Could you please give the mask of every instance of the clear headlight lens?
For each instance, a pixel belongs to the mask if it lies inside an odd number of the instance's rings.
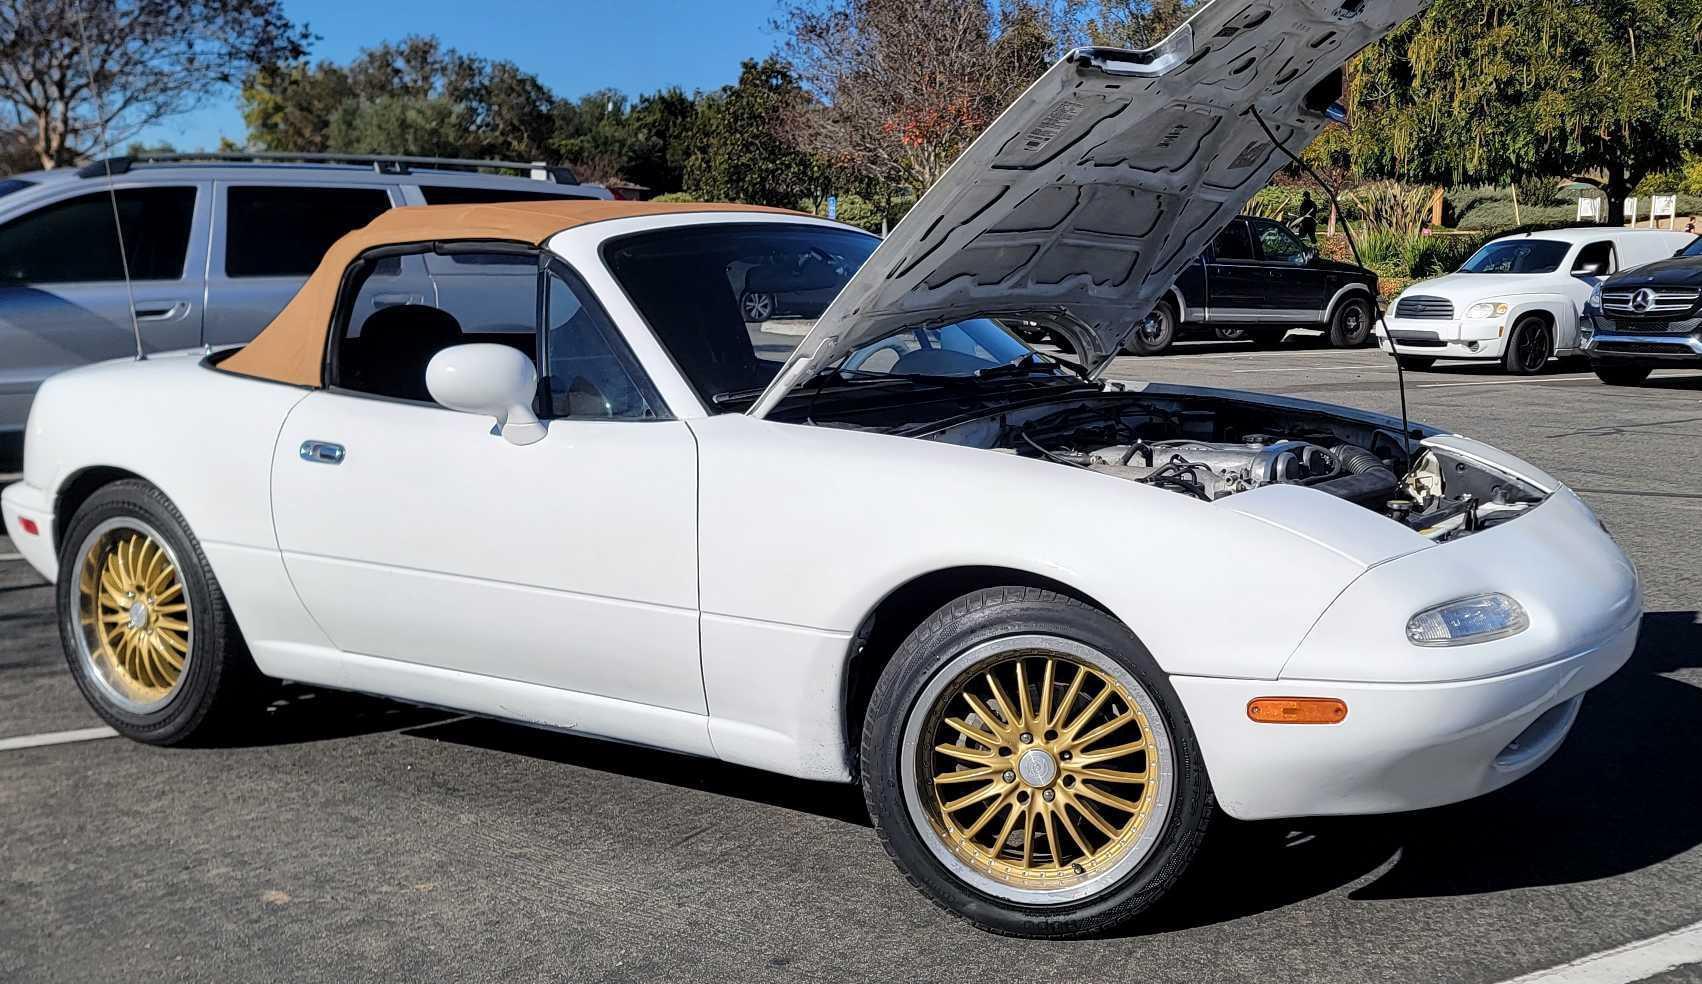
[[[1529,618],[1523,608],[1513,599],[1500,593],[1488,593],[1459,599],[1423,611],[1413,616],[1407,624],[1407,638],[1415,645],[1433,647],[1454,646],[1484,642],[1514,635],[1529,627]]]
[[[1603,294],[1602,285],[1598,283],[1593,289],[1585,305],[1586,310],[1600,311],[1602,307],[1602,302]]]
[[[1502,316],[1506,314],[1509,309],[1507,303],[1495,302],[1481,302],[1470,307],[1466,313],[1466,317],[1472,319],[1482,319]]]

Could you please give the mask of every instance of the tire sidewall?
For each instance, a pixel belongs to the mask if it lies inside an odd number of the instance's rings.
[[[1331,319],[1329,337],[1332,346],[1342,348],[1362,347],[1369,336],[1371,328],[1371,316],[1369,304],[1362,297],[1350,296],[1338,305]],[[1351,311],[1358,311],[1360,315],[1360,328],[1356,335],[1349,337],[1346,327],[1348,316]]]
[[[1168,301],[1160,301],[1153,311],[1151,316],[1160,319],[1164,329],[1158,339],[1150,341],[1143,337],[1139,323],[1125,348],[1126,352],[1142,356],[1157,355],[1166,351],[1174,344],[1176,337],[1176,316]]]
[[[1509,332],[1506,351],[1503,360],[1504,367],[1508,372],[1518,375],[1538,375],[1545,369],[1548,361],[1553,355],[1554,341],[1553,332],[1538,317],[1527,315],[1516,322],[1513,329]],[[1542,362],[1534,368],[1526,368],[1518,355],[1521,343],[1526,335],[1533,327],[1543,327],[1549,331],[1547,350]]]
[[[120,482],[98,491],[76,512],[62,539],[55,592],[57,620],[64,652],[71,673],[86,700],[106,722],[125,736],[153,744],[171,744],[186,738],[206,716],[224,675],[225,626],[218,614],[224,604],[199,545],[173,505],[153,487],[140,482]],[[114,703],[84,665],[75,635],[79,630],[78,573],[83,542],[98,525],[112,519],[140,519],[163,537],[178,560],[178,574],[189,598],[191,615],[190,649],[181,684],[162,707],[141,714]]]
[[[1210,815],[1213,800],[1198,743],[1176,693],[1145,647],[1122,625],[1096,609],[1062,597],[1027,588],[1027,597],[954,612],[950,606],[928,620],[902,645],[878,683],[865,722],[861,769],[866,801],[889,852],[916,885],[940,905],[992,931],[1019,936],[1080,936],[1102,930],[1134,916],[1166,894],[1191,860]],[[1056,635],[1093,647],[1126,669],[1152,697],[1171,739],[1174,762],[1171,807],[1156,841],[1138,868],[1086,899],[1055,905],[1033,905],[995,898],[957,879],[927,846],[930,832],[917,829],[906,806],[900,777],[903,732],[911,714],[928,712],[915,704],[921,692],[954,656],[991,639],[1030,634]],[[1005,589],[1016,595],[1026,589]]]

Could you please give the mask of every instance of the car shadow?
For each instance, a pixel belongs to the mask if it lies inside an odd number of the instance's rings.
[[[407,729],[409,735],[519,755],[776,806],[863,826],[871,826],[859,786],[797,779],[719,761],[632,745],[617,746],[621,753],[611,756],[608,741],[482,718],[468,717]]]
[[[1624,668],[1588,695],[1570,737],[1552,759],[1533,774],[1497,792],[1465,803],[1407,814],[1218,824],[1179,889],[1133,929],[1141,933],[1203,926],[1275,909],[1344,888],[1353,901],[1451,897],[1584,882],[1628,874],[1662,862],[1702,843],[1702,730],[1690,726],[1702,718],[1702,687],[1665,674],[1702,667],[1702,614],[1675,610],[1644,615],[1638,647]]]
[[[259,716],[214,744],[221,747],[254,747],[297,744],[398,731],[458,718],[456,713],[355,693],[322,689],[300,684],[284,683],[276,686]]]

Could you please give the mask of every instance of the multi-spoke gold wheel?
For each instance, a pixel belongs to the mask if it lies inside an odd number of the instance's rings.
[[[1132,869],[1151,849],[1167,805],[1168,736],[1151,698],[1130,673],[1103,654],[1067,640],[1033,637],[990,644],[952,661],[915,708],[921,724],[908,729],[910,770],[905,786],[933,838],[934,852],[953,869],[999,894],[1025,901],[1062,901],[1081,897]]]
[[[146,524],[131,520],[114,520],[101,524],[83,541],[78,568],[78,648],[91,677],[121,705],[131,711],[148,711],[163,704],[179,687],[192,646],[190,600],[175,556],[159,534]]]

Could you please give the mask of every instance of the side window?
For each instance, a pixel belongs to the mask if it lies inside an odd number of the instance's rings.
[[[1213,248],[1214,258],[1218,261],[1244,261],[1253,259],[1252,246],[1245,222],[1233,221],[1214,239]]]
[[[441,185],[421,185],[420,190],[427,205],[450,204],[477,204],[516,201],[552,201],[585,200],[588,196],[500,188]]]
[[[381,188],[330,188],[307,186],[237,186],[226,189],[226,238],[224,268],[227,277],[305,276],[313,272],[331,244],[347,232],[365,225],[392,206],[387,191]]]
[[[424,403],[433,402],[425,382],[425,368],[439,351],[463,343],[491,343],[512,346],[537,363],[538,259],[536,253],[494,251],[466,254],[473,268],[502,272],[445,277],[428,276],[417,255],[367,257],[355,272],[339,303],[337,344],[333,365],[334,386],[355,392]]]
[[[547,365],[546,384],[552,416],[565,418],[641,420],[658,418],[660,405],[645,377],[611,323],[583,283],[553,268],[547,276],[545,312]]]
[[[1583,275],[1606,276],[1616,272],[1615,253],[1612,241],[1601,241],[1588,244],[1581,248],[1575,261],[1571,272],[1575,275]]]
[[[127,259],[131,278],[140,281],[166,281],[182,279],[193,220],[196,189],[192,187],[125,188],[115,192],[120,223],[115,228],[112,197],[104,190],[49,204],[0,226],[0,283],[26,283],[123,282]],[[117,228],[123,229],[124,257],[119,256]]]
[[[1255,224],[1254,228],[1262,258],[1267,261],[1299,265],[1305,261],[1308,249],[1289,231],[1276,223],[1263,221]]]

